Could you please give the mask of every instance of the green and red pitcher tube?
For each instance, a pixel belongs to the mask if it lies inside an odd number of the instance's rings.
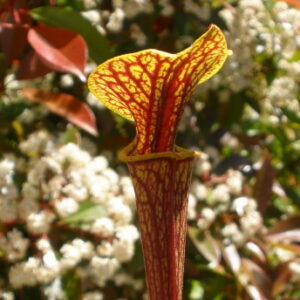
[[[136,195],[137,211],[140,228],[144,260],[148,291],[149,296],[151,300],[178,300],[182,299],[182,293],[185,253],[185,247],[187,223],[187,200],[192,168],[192,163],[196,154],[177,147],[178,152],[166,152],[144,155],[138,155],[128,156],[131,146],[131,144],[120,152],[120,159],[127,162],[132,179]]]

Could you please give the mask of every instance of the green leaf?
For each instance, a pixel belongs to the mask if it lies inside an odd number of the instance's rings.
[[[79,145],[80,145],[81,141],[81,137],[80,133],[76,127],[71,124],[68,124],[67,127],[66,131],[64,133],[61,138],[61,140],[64,145],[69,143],[73,143]]]
[[[25,109],[31,107],[32,105],[27,104],[29,103],[21,102],[12,102],[8,104],[3,102],[1,102],[0,105],[0,113],[2,121],[3,121],[4,118],[7,121],[12,121],[16,119]]]
[[[62,281],[63,289],[65,293],[66,297],[66,300],[77,300],[81,299],[81,284],[80,279],[78,276],[75,271],[69,271],[63,276]]]
[[[77,11],[83,10],[83,4],[82,0],[56,0],[56,6],[72,7],[70,8],[77,10],[79,10]]]
[[[300,49],[298,49],[289,60],[291,62],[295,62],[300,61]]]
[[[79,210],[74,214],[62,220],[63,223],[68,224],[72,224],[89,222],[106,215],[106,212],[104,208],[99,204],[89,201],[85,201],[80,204]]]
[[[190,300],[199,300],[203,299],[204,291],[204,290],[201,284],[198,280],[191,280],[191,288],[190,292],[189,297]]]
[[[282,107],[281,109],[282,111],[286,116],[289,120],[290,121],[296,123],[300,123],[300,117],[293,111],[285,107]]]
[[[86,19],[77,12],[71,9],[66,8],[45,6],[33,9],[30,13],[32,17],[36,20],[44,23],[50,26],[53,26],[71,30],[80,34],[85,40],[87,44],[89,49],[90,56],[97,64],[111,57],[112,55],[110,46],[106,38],[102,36],[92,24]]]

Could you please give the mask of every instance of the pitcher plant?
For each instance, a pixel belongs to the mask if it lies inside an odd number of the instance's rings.
[[[136,137],[130,144],[121,151],[119,157],[128,164],[136,195],[137,211],[140,227],[149,300],[182,300],[182,295],[187,219],[187,199],[190,182],[193,160],[199,154],[184,149],[175,145],[176,133],[185,105],[198,84],[207,80],[220,69],[230,52],[227,48],[226,40],[221,30],[216,25],[211,25],[205,33],[186,49],[176,54],[150,49],[115,57],[99,65],[93,73],[89,76],[88,85],[91,92],[110,109],[123,117],[135,122],[136,130]]]

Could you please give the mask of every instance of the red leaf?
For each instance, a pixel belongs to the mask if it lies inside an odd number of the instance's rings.
[[[1,8],[0,15],[0,46],[5,56],[5,64],[11,65],[12,61],[18,57],[18,56],[23,50],[27,43],[27,36],[28,30],[31,26],[32,20],[28,13],[27,4],[26,0],[19,0],[17,1],[7,1],[3,3]]]
[[[22,94],[31,101],[43,104],[53,112],[59,115],[93,135],[98,135],[98,130],[97,130],[95,117],[91,109],[84,103],[78,100],[71,95],[63,93],[55,93],[47,91],[44,91],[33,88],[26,88],[22,90]]]
[[[20,24],[4,23],[5,22],[1,23],[0,22],[1,32],[0,38],[1,48],[5,56],[5,62],[9,65],[11,64],[14,59],[18,57],[18,56],[23,50],[27,42],[27,33],[29,28],[29,24]]]
[[[211,236],[209,232],[206,232],[201,240],[197,237],[198,231],[195,229],[191,227],[188,228],[188,233],[190,238],[194,245],[201,254],[211,263],[216,267],[219,266],[221,259],[221,250],[220,246],[216,240]]]
[[[300,242],[300,214],[295,214],[297,215],[292,216],[287,219],[280,221],[268,229],[268,231],[265,237],[267,240],[278,241],[284,241],[282,240],[289,241]]]
[[[252,300],[268,300],[261,292],[257,287],[251,284],[249,284],[245,286],[245,288],[248,294]]]
[[[85,81],[84,67],[87,57],[87,46],[83,38],[78,34],[69,30],[47,26],[40,23],[38,26],[29,30],[28,37],[29,42],[45,65],[56,71],[63,72],[69,72],[79,77],[83,81]]]
[[[242,264],[242,268],[243,272],[247,275],[252,283],[261,294],[260,298],[265,299],[270,299],[270,294],[272,285],[272,281],[268,274],[266,273],[264,269],[253,261],[249,259],[245,258],[241,259]]]
[[[291,262],[288,262],[280,264],[276,271],[276,276],[274,280],[273,278],[272,289],[272,296],[274,297],[278,295],[285,289],[289,282],[292,276],[292,272],[289,267],[289,263]]]
[[[265,151],[263,157],[264,155],[264,161],[262,166],[257,175],[254,189],[254,193],[253,197],[257,200],[259,210],[263,215],[266,210],[270,204],[272,194],[272,190],[275,174],[275,172],[271,162],[270,154],[266,151]]]
[[[16,74],[16,78],[20,80],[32,79],[43,76],[52,71],[42,63],[37,54],[32,49],[25,57],[21,62],[20,66]]]
[[[292,230],[296,229],[300,229],[300,213],[298,213],[288,218],[278,222],[276,224],[269,228],[268,233],[268,235],[273,234],[280,233],[284,231]]]
[[[31,24],[32,20],[28,12],[28,6],[27,1],[29,0],[19,0],[12,3],[9,3],[13,1],[8,1],[1,6],[0,9],[0,21],[3,22],[14,23],[14,24],[18,23],[25,24]]]

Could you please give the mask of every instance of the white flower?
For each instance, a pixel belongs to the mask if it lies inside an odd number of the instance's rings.
[[[247,206],[249,202],[249,198],[247,197],[239,197],[235,199],[234,199],[232,203],[232,209],[240,216],[244,214]]]
[[[47,300],[63,300],[66,298],[62,287],[61,280],[60,278],[55,278],[48,286],[44,288],[44,293],[47,297]]]
[[[278,258],[281,262],[287,262],[287,261],[295,259],[295,253],[286,249],[278,247],[275,247],[273,251],[274,251],[274,253]]]
[[[191,219],[195,219],[197,215],[196,210],[196,206],[197,202],[195,197],[193,196],[195,195],[189,194],[188,197],[188,205],[187,209],[188,215],[188,219],[193,220]]]
[[[55,201],[54,206],[56,211],[60,217],[64,218],[77,212],[79,208],[79,204],[73,198],[67,197],[65,197],[61,199]]]
[[[143,280],[139,279],[134,279],[130,274],[122,272],[120,272],[114,276],[114,281],[117,286],[129,285],[133,287],[136,290],[142,290],[143,286]]]
[[[101,256],[105,256],[109,257],[112,256],[113,252],[113,248],[111,243],[104,241],[102,241],[100,245],[98,245],[96,250],[98,255]]]
[[[126,262],[130,260],[133,256],[134,252],[134,243],[131,241],[133,240],[123,239],[115,239],[113,242],[113,256],[121,262]]]
[[[12,292],[6,291],[1,291],[0,289],[0,299],[5,300],[12,300],[16,299],[14,298],[14,294]]]
[[[48,251],[43,255],[42,260],[45,266],[50,269],[54,269],[58,271],[59,269],[59,262],[56,257],[54,252],[51,250],[49,251]]]
[[[13,161],[6,159],[5,159],[0,162],[0,187],[3,186],[14,183],[13,182],[13,176],[14,172],[15,164]]]
[[[199,18],[200,19],[204,20],[208,20],[210,17],[210,11],[211,13],[210,7],[206,6],[199,5],[199,4],[191,0],[186,0],[182,3],[184,3],[184,7],[185,11],[193,14]]]
[[[0,193],[0,221],[4,221],[5,222],[9,221],[14,220],[17,218],[17,203],[15,197],[16,191],[14,188],[12,192],[10,188],[6,190],[8,194],[9,195],[3,196]]]
[[[52,249],[49,239],[45,238],[42,238],[40,239],[36,242],[36,246],[38,250],[43,251],[41,252],[45,253],[49,251],[52,250]]]
[[[124,17],[125,19],[125,14],[123,10],[119,8],[118,8],[110,15],[109,20],[106,26],[111,32],[118,32],[122,29],[123,23]]]
[[[30,275],[31,283],[30,285],[32,286],[36,284],[36,281],[34,276],[31,276],[34,274],[29,274],[24,272],[24,263],[20,263],[12,266],[9,271],[9,281],[12,287],[15,288],[20,288],[27,283],[28,283],[28,275]]]
[[[54,214],[48,210],[44,210],[39,212],[29,214],[29,215],[26,221],[26,225],[29,232],[33,234],[39,234],[48,233],[50,229],[51,223],[54,219]]]
[[[111,186],[109,181],[108,178],[101,175],[102,176],[85,176],[83,179],[84,183],[86,183],[86,184],[89,189],[89,191],[93,198],[93,201],[97,203],[101,203],[106,201],[108,197],[109,193],[111,189]]]
[[[93,9],[94,10],[85,11],[81,12],[81,15],[85,18],[87,19],[92,23],[96,24],[101,22],[101,15],[99,10]]]
[[[300,262],[298,261],[293,261],[295,262],[290,262],[289,265],[289,269],[295,274],[299,276],[300,276]]]
[[[40,267],[41,261],[37,258],[31,257],[25,262],[19,263],[12,266],[9,271],[9,280],[11,285],[15,288],[19,288],[23,286],[33,286],[37,284],[36,271]]]
[[[46,166],[49,170],[50,171],[51,171],[55,174],[62,174],[63,172],[63,167],[61,163],[62,162],[57,161],[55,157],[47,156],[48,157],[43,157],[42,160]]]
[[[103,217],[104,218],[96,219],[94,222],[91,227],[91,231],[95,233],[97,233],[104,237],[106,237],[113,236],[114,232],[114,225],[113,221],[109,218]]]
[[[191,191],[195,197],[199,200],[202,200],[207,198],[207,189],[205,185],[200,183],[196,181],[192,182]]]
[[[226,132],[222,137],[220,141],[224,146],[229,146],[233,148],[237,147],[239,143],[238,139],[234,136],[232,135],[228,132]]]
[[[91,9],[96,7],[99,1],[97,0],[83,0],[83,4],[86,9]]]
[[[199,176],[203,175],[202,174],[210,171],[212,167],[210,161],[209,163],[208,159],[203,160],[205,159],[198,161],[197,160],[195,167],[195,174]]]
[[[95,173],[99,173],[105,171],[107,168],[108,167],[108,163],[107,159],[103,156],[97,156],[99,157],[95,157],[87,166],[87,168],[91,170]]]
[[[31,198],[33,200],[38,200],[40,196],[40,192],[37,185],[34,185],[28,182],[25,182],[22,186],[22,194],[24,198]]]
[[[80,249],[71,244],[65,243],[60,250],[62,257],[60,261],[62,270],[63,269],[68,269],[72,268],[81,260],[81,256]]]
[[[94,247],[92,243],[88,241],[84,241],[78,238],[72,241],[72,245],[74,245],[78,250],[79,248],[80,255],[82,259],[90,259],[94,253]]]
[[[97,99],[92,93],[88,93],[88,94],[86,98],[87,101],[89,105],[98,107],[100,109],[104,109],[105,106],[102,103],[102,102]],[[94,68],[90,71],[92,71],[95,67],[92,67]]]
[[[109,200],[107,204],[107,211],[109,216],[114,220],[116,224],[121,225],[122,225],[126,224],[130,222],[132,218],[132,212],[128,206],[124,204],[122,197],[118,196],[120,197],[114,197]]]
[[[226,225],[222,228],[221,233],[225,238],[227,238],[231,239],[234,243],[238,244],[242,244],[245,240],[245,238],[243,234],[239,229],[236,223],[231,223],[227,225]]]
[[[64,88],[69,88],[73,86],[74,85],[74,81],[73,77],[69,74],[65,74],[61,76],[60,81],[60,85]]]
[[[223,203],[227,203],[230,199],[229,189],[227,185],[223,184],[221,184],[219,185],[213,189],[209,197],[209,200],[213,203],[219,202]]]
[[[30,157],[36,157],[38,154],[43,153],[49,153],[53,150],[54,146],[53,142],[48,132],[44,130],[39,130],[29,135],[29,136],[26,140],[21,142],[19,146],[22,152]]]
[[[136,24],[132,24],[130,27],[130,37],[135,41],[137,46],[141,47],[145,46],[145,45],[147,41],[147,37],[140,27]]]
[[[253,211],[248,213],[240,219],[241,228],[246,234],[251,236],[252,235],[260,229],[262,229],[262,218],[258,211]]]
[[[210,223],[215,220],[216,214],[213,209],[206,207],[207,208],[203,208],[201,212],[201,216],[205,219],[207,219],[205,220]]]
[[[36,213],[38,212],[39,206],[38,202],[32,198],[23,198],[18,204],[17,211],[18,209],[18,214],[21,220],[22,220],[26,221],[31,214]]]
[[[151,1],[141,0],[126,0],[128,1],[124,1],[124,12],[127,18],[129,19],[133,18],[140,13],[151,13],[153,10],[153,3],[152,5]]]
[[[95,275],[97,282],[100,286],[103,286],[108,279],[112,278],[115,273],[119,268],[120,264],[116,258],[105,258],[97,256],[94,256],[91,260],[90,264]]]
[[[28,239],[23,237],[22,233],[15,228],[8,232],[6,237],[1,237],[0,240],[0,249],[5,252],[4,253],[7,260],[13,262],[24,258],[26,254],[29,245],[29,241]]]
[[[97,291],[93,291],[95,292],[90,292],[83,294],[83,296],[82,300],[103,300],[103,296],[102,293],[101,293]]]
[[[81,150],[78,145],[72,143],[68,143],[59,149],[58,153],[54,154],[53,157],[55,159],[60,163],[63,164],[69,164],[69,168],[73,169],[77,169],[78,168],[83,167],[89,163],[91,159],[90,155],[85,151]]]
[[[75,200],[80,202],[86,200],[88,196],[88,191],[86,187],[84,186],[77,186],[76,184],[70,183],[68,184],[63,186],[62,188],[62,192],[64,193]]]
[[[135,206],[135,192],[133,187],[132,182],[129,176],[124,176],[120,178],[120,185],[124,194],[124,203],[128,204],[128,205],[136,207]]]
[[[112,247],[113,245],[113,254],[120,262],[124,262],[130,260],[132,257],[134,253],[134,243],[137,238],[138,240],[139,234],[135,226],[131,225],[127,225],[129,226],[124,226],[117,229],[116,238],[113,242]]]
[[[106,177],[109,181],[112,186],[117,185],[118,181],[119,181],[119,177],[118,175],[113,169],[107,168],[102,171],[102,175]]]
[[[161,7],[162,7],[161,14],[164,16],[171,16],[174,12],[174,6],[171,4],[169,0],[159,0],[158,2]]]

